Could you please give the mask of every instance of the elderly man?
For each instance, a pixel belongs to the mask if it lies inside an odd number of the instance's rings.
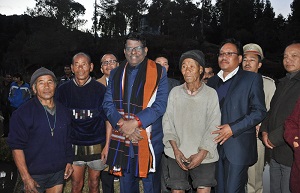
[[[165,68],[146,57],[148,50],[146,40],[141,34],[136,33],[132,33],[127,36],[125,44],[124,52],[126,59],[122,64],[111,72],[107,89],[103,105],[107,116],[114,129],[110,145],[108,161],[111,172],[120,176],[120,183],[121,193],[128,193],[139,192],[139,179],[142,178],[144,193],[157,193],[161,192],[160,185],[160,173],[148,173],[155,172],[160,166],[160,161],[163,150],[163,146],[162,139],[163,135],[162,126],[162,116],[166,109],[168,93],[168,85],[167,76]]]
[[[248,174],[247,193],[263,193],[263,178],[264,162],[265,148],[262,142],[258,137],[258,133],[260,128],[260,124],[256,126],[257,140],[258,161],[252,166],[248,170]],[[260,46],[256,44],[251,43],[244,46],[243,49],[244,52],[242,66],[244,70],[253,72],[258,73],[258,71],[262,65],[262,61],[264,58],[263,52]],[[266,76],[262,76],[263,78],[263,87],[265,95],[265,102],[267,110],[271,109],[270,108],[270,103],[276,89],[274,80]]]
[[[107,86],[111,70],[112,70],[118,66],[119,66],[119,64],[117,58],[114,54],[110,53],[107,53],[103,55],[100,62],[101,62],[101,67],[100,69],[103,74],[104,75],[100,78],[96,80],[101,83],[105,86]]]
[[[251,72],[245,71],[239,68],[239,65],[242,61],[242,49],[240,43],[233,39],[228,39],[223,42],[219,51],[218,61],[221,71],[215,76],[209,79],[207,85],[215,88],[218,94],[221,111],[221,125],[217,126],[218,130],[212,132],[219,135],[213,139],[218,145],[218,150],[220,158],[218,162],[217,171],[217,179],[218,183],[217,190],[218,193],[244,193],[247,180],[247,172],[250,165],[254,164],[257,160],[256,126],[264,119],[266,112],[264,98],[263,83],[261,75]]]
[[[263,144],[271,151],[270,172],[270,191],[273,193],[286,193],[290,192],[289,184],[291,168],[293,161],[293,152],[286,141],[285,141],[283,136],[284,130],[284,122],[289,115],[291,114],[300,95],[300,42],[294,42],[285,48],[283,59],[283,64],[286,71],[288,72],[286,76],[280,80],[270,105],[270,109],[266,118],[262,123],[261,128]]]
[[[60,102],[69,109],[69,114],[72,115],[72,125],[73,129],[72,136],[72,140],[75,156],[73,164],[74,171],[71,177],[72,181],[72,193],[81,192],[84,182],[84,175],[85,167],[88,166],[88,180],[89,192],[99,192],[99,182],[100,172],[106,167],[105,164],[108,151],[108,145],[111,132],[111,128],[107,122],[106,117],[103,111],[102,104],[105,92],[105,86],[90,77],[90,72],[92,72],[94,66],[90,58],[87,54],[80,52],[73,57],[71,68],[74,74],[74,78],[59,87],[57,90],[56,96]]]
[[[184,77],[185,83],[180,86],[174,88],[170,93],[166,112],[163,117],[163,126],[164,136],[163,141],[165,145],[164,151],[167,156],[167,163],[169,170],[169,178],[167,181],[167,185],[173,192],[182,193],[191,188],[188,178],[191,177],[193,187],[200,193],[206,193],[210,192],[211,187],[216,185],[215,175],[215,164],[218,159],[217,145],[213,140],[216,135],[210,134],[215,130],[215,126],[220,124],[221,116],[217,94],[215,90],[207,86],[201,80],[205,63],[204,54],[198,50],[191,50],[181,55],[179,66]]]
[[[64,180],[68,178],[73,173],[72,164],[73,158],[70,134],[71,132],[71,119],[65,107],[53,98],[56,86],[56,78],[53,72],[43,67],[35,71],[31,77],[30,84],[35,95],[33,99],[25,103],[14,112],[11,118],[10,125],[10,131],[8,139],[8,143],[12,150],[14,160],[21,176],[24,186],[24,191],[27,192],[41,193],[45,191],[48,193],[55,193],[62,192]]]

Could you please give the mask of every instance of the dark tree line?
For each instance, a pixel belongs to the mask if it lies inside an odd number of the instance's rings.
[[[85,13],[85,7],[73,0],[36,0],[36,6],[32,9],[27,9],[25,15],[8,17],[0,15],[0,36],[1,42],[0,49],[1,73],[8,71],[21,71],[29,74],[39,66],[45,66],[50,68],[60,75],[62,71],[62,66],[71,62],[72,55],[79,51],[84,51],[90,54],[96,66],[95,73],[100,73],[97,67],[101,54],[108,50],[115,52],[123,59],[123,38],[129,31],[140,31],[148,36],[149,55],[150,59],[162,52],[169,56],[171,68],[175,69],[181,53],[189,49],[201,49],[206,55],[207,61],[216,65],[217,46],[224,38],[231,37],[239,39],[243,44],[254,42],[262,46],[266,57],[263,73],[278,77],[284,74],[281,63],[283,49],[288,42],[295,39],[300,39],[300,0],[294,0],[291,5],[291,13],[286,19],[281,15],[276,16],[270,0],[217,0],[213,6],[210,0],[199,0],[194,3],[190,0],[97,0],[93,1],[94,7],[93,24],[92,28],[85,32],[77,30],[87,21],[79,18]]]

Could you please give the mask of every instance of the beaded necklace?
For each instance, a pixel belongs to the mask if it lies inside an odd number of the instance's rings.
[[[54,123],[52,128],[50,122],[48,115],[48,113],[47,114],[48,108],[49,107],[43,106],[44,108],[48,123],[51,133],[52,138],[54,134],[54,130],[56,125],[56,111],[55,113],[56,109],[55,106],[52,112],[54,113]],[[50,111],[49,113],[52,114]],[[51,111],[50,108],[49,110]],[[47,110],[46,109],[47,107]]]

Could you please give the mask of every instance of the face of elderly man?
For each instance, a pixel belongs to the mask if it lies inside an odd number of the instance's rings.
[[[56,84],[54,78],[50,75],[44,75],[39,77],[38,77],[35,82],[35,83],[32,88],[35,94],[38,98],[40,101],[51,100],[52,100],[53,97],[55,92]]]
[[[200,81],[200,75],[203,71],[203,67],[198,64],[198,62],[193,59],[189,58],[187,58],[183,60],[181,68],[181,71],[183,75],[184,79],[187,84],[192,84]]]
[[[105,76],[109,77],[111,70],[117,67],[119,64],[116,58],[113,54],[106,54],[102,57],[101,62],[101,71]]]
[[[295,43],[297,44],[292,44],[287,47],[286,48],[284,52],[283,65],[287,72],[291,73],[296,72],[300,70],[300,43]]]
[[[75,74],[75,78],[76,82],[80,85],[82,85],[88,80],[90,76],[89,74],[93,71],[93,67],[94,67],[93,63],[91,63],[90,59],[87,55],[83,54],[78,54],[74,56],[72,66],[71,64],[71,68],[74,74]]]

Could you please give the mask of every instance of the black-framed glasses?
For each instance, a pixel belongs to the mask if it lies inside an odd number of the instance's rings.
[[[231,57],[235,54],[238,55],[238,53],[234,52],[221,52],[223,53],[219,53],[218,56],[219,57],[223,57],[223,56],[227,57]]]
[[[138,46],[133,48],[131,47],[125,47],[125,51],[128,53],[130,53],[134,50],[136,52],[140,52],[138,53],[142,52],[144,47],[142,46]]]
[[[102,62],[102,66],[115,65],[117,64],[117,60],[107,60],[109,61],[104,61]]]

